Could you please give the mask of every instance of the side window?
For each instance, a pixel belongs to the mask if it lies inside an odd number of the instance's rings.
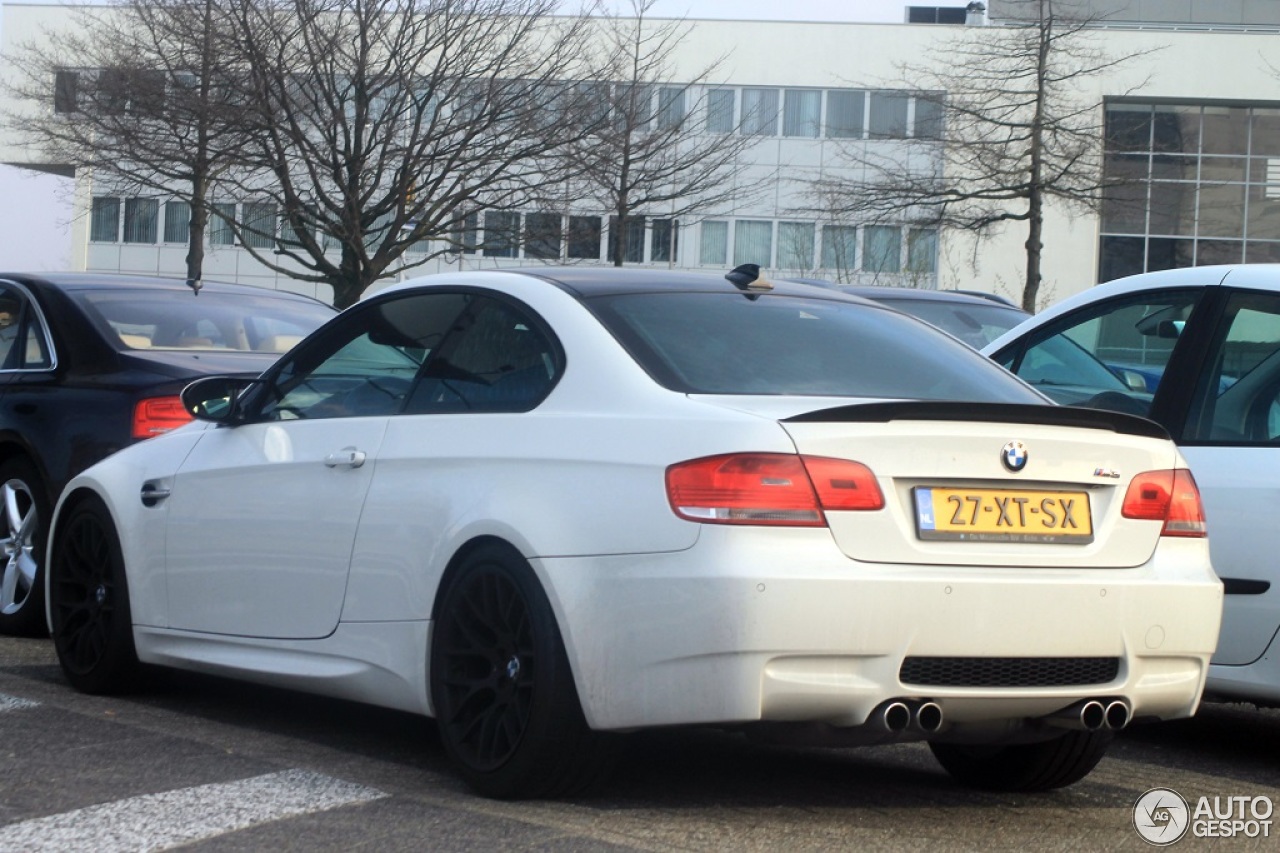
[[[35,370],[46,369],[52,366],[52,356],[49,348],[48,339],[37,314],[30,306],[27,299],[23,294],[12,288],[0,288],[0,370]]]
[[[458,318],[449,334],[429,356],[406,409],[408,413],[482,412],[518,412],[530,410],[548,393],[558,378],[561,364],[555,345],[539,324],[521,308],[497,299],[476,297]]]
[[[328,333],[281,363],[268,399],[260,404],[259,417],[268,420],[379,416],[398,413],[412,393],[414,384],[429,356],[446,338],[474,296],[456,294],[412,294],[359,306],[333,325]]]
[[[1253,445],[1273,445],[1280,442],[1280,297],[1269,294],[1235,294],[1230,299],[1221,325],[1192,400],[1184,441]]]
[[[1094,407],[1146,415],[1177,341],[1202,291],[1198,290],[1147,294],[1104,302],[1049,329],[1009,365],[1012,371],[1059,403]]]

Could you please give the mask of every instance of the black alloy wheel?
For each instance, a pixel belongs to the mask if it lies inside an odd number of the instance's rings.
[[[581,792],[603,775],[613,755],[614,738],[590,731],[586,724],[554,614],[544,591],[526,561],[509,547],[488,544],[474,551],[452,576],[442,594],[432,640],[430,668],[432,698],[444,748],[467,783],[482,795],[499,798],[555,797]]]
[[[3,513],[3,522],[0,526],[0,545],[3,549],[3,565],[0,569],[0,633],[24,636],[45,636],[48,632],[45,610],[44,579],[40,570],[44,554],[49,506],[43,485],[32,463],[25,458],[15,457],[0,464],[0,509]]]
[[[50,604],[53,640],[61,668],[73,687],[84,692],[97,694],[122,692],[135,686],[140,670],[134,644],[125,571],[119,540],[109,513],[99,500],[90,498],[75,506],[59,525],[50,568]]]

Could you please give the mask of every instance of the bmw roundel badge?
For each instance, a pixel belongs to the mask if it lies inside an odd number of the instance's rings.
[[[1005,444],[1001,451],[1001,461],[1008,470],[1015,473],[1022,471],[1028,462],[1029,455],[1025,444],[1021,441],[1013,440]]]

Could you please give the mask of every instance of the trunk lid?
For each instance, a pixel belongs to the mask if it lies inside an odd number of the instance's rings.
[[[883,510],[825,513],[836,543],[847,556],[861,561],[903,564],[1122,568],[1142,565],[1150,559],[1161,537],[1162,522],[1124,518],[1120,512],[1131,479],[1142,472],[1186,467],[1176,447],[1160,426],[1144,419],[1116,413],[1056,406],[922,402],[876,402],[812,410],[779,419],[801,454],[854,460],[871,468],[887,500]],[[762,402],[758,412],[769,417],[779,411],[777,401]],[[729,405],[746,411],[752,406],[741,397]]]

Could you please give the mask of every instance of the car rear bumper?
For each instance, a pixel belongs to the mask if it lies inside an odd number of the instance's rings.
[[[587,719],[596,729],[626,729],[661,725],[766,721],[821,722],[843,727],[862,725],[885,702],[896,699],[937,702],[948,727],[1037,719],[1086,698],[1123,699],[1136,719],[1187,717],[1195,712],[1218,635],[1222,604],[1221,585],[1209,567],[1205,540],[1164,540],[1148,565],[1124,570],[1013,569],[856,563],[838,554],[825,530],[772,530],[706,527],[694,548],[678,553],[540,559],[534,561],[555,606]],[[904,684],[900,669],[905,658],[1116,658],[1115,677],[1089,684],[969,684]]]

